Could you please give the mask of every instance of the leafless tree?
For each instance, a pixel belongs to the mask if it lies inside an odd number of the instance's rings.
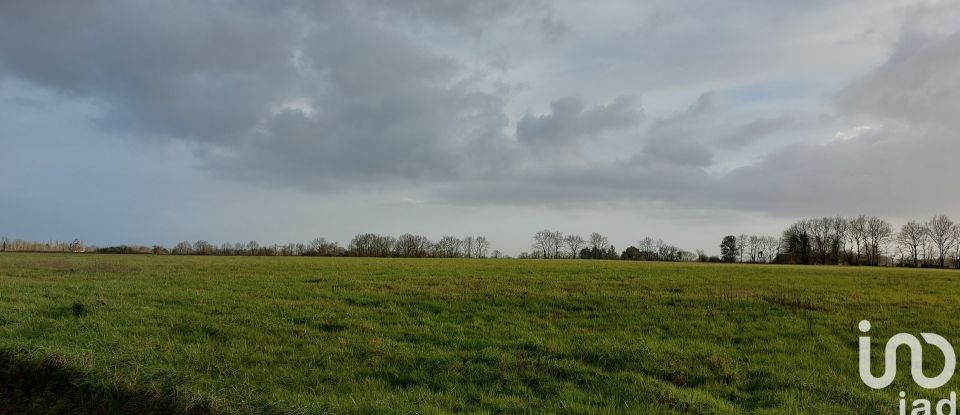
[[[377,235],[370,233],[363,233],[355,236],[350,242],[348,246],[351,255],[365,257],[375,256],[376,248],[376,241]]]
[[[846,243],[850,227],[849,221],[845,218],[840,216],[835,216],[832,221],[833,231],[833,251],[836,258],[836,264],[839,265],[843,263],[843,257],[848,256],[846,250]],[[846,259],[849,263],[849,258]]]
[[[258,255],[260,250],[260,246],[257,241],[253,240],[250,240],[246,245],[246,249],[247,255]]]
[[[811,232],[813,249],[818,258],[821,265],[826,265],[828,255],[829,251],[832,246],[832,218],[828,217],[823,217],[811,220]]]
[[[193,253],[199,255],[212,255],[214,252],[214,246],[208,242],[203,240],[199,240],[194,243],[193,248]]]
[[[468,236],[463,238],[462,249],[462,256],[468,258],[472,258],[474,253],[474,246],[475,242],[473,236]]]
[[[748,241],[748,237],[744,234],[740,234],[737,238],[736,242],[738,250],[738,262],[744,262],[744,258],[746,247]]]
[[[282,256],[292,256],[299,255],[297,245],[294,243],[289,243],[279,247],[279,254]]]
[[[882,258],[883,249],[893,234],[893,227],[889,222],[877,217],[870,217],[867,221],[867,241],[869,250],[870,262],[873,265],[879,265]]]
[[[412,258],[418,258],[427,256],[431,244],[428,238],[424,236],[406,233],[397,237],[394,248],[396,256]]]
[[[336,242],[329,241],[325,238],[319,237],[321,238],[316,238],[310,242],[307,251],[307,255],[328,256],[336,256],[344,254],[344,249]]]
[[[487,254],[490,244],[488,240],[485,236],[478,236],[474,238],[474,258],[486,258]]]
[[[681,260],[680,254],[682,251],[678,247],[664,243],[660,243],[658,247],[658,256],[660,261],[677,261]]]
[[[759,256],[763,262],[769,263],[774,261],[781,252],[782,240],[783,239],[771,236],[760,237],[761,252]]]
[[[553,232],[548,229],[541,230],[543,231],[538,231],[534,236],[534,243],[532,246],[533,250],[540,253],[542,258],[549,258],[550,254],[552,251],[552,244]]]
[[[444,236],[436,244],[435,254],[440,257],[450,258],[459,256],[462,244],[462,241],[458,238],[451,236]]]
[[[850,238],[855,245],[856,249],[856,264],[860,265],[861,261],[862,251],[863,251],[867,242],[867,237],[868,221],[866,215],[861,215],[857,217],[849,220],[850,226],[849,225]]]
[[[946,267],[946,258],[951,249],[956,242],[956,226],[951,219],[945,215],[937,215],[927,223],[927,229],[929,237],[932,243],[937,250],[938,263],[940,267]]]
[[[179,255],[188,255],[193,253],[193,246],[187,241],[182,241],[175,245],[172,252]]]
[[[563,234],[558,231],[552,231],[548,229],[537,232],[534,236],[534,244],[532,245],[532,249],[540,254],[542,258],[551,258],[555,259],[560,258],[561,248],[563,247],[564,241]]]
[[[752,235],[747,237],[746,248],[749,255],[749,259],[751,263],[756,263],[760,261],[759,254],[761,250],[760,247],[760,236]]]
[[[897,236],[897,241],[904,250],[909,254],[912,259],[912,264],[915,268],[919,266],[919,254],[921,246],[928,235],[928,229],[921,223],[915,221],[911,221],[903,225]]]
[[[640,251],[642,256],[648,259],[655,253],[656,244],[653,238],[646,236],[638,242],[638,248]]]
[[[571,234],[563,237],[563,246],[566,248],[568,256],[573,259],[577,258],[581,249],[585,246],[586,242],[580,235]]]
[[[351,241],[348,248],[351,255],[355,256],[370,257],[389,257],[394,251],[396,242],[396,238],[386,235],[381,235],[370,233],[363,233],[355,236]]]
[[[559,231],[554,231],[550,238],[550,242],[552,254],[552,258],[557,259],[561,258],[562,247],[564,246],[564,237],[563,233]]]

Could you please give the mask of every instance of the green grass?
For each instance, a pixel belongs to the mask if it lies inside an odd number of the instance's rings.
[[[40,254],[0,254],[0,413],[128,412],[145,413],[517,413],[896,413],[898,390],[906,389],[911,396],[939,397],[958,387],[957,380],[930,394],[912,386],[904,353],[896,385],[882,391],[869,390],[857,377],[857,321],[872,320],[875,354],[893,333],[933,331],[960,345],[960,272],[932,270],[648,263],[616,261],[562,261],[312,258],[116,256]],[[940,367],[928,348],[928,374]]]

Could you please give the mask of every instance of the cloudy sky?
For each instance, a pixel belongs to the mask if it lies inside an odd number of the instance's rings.
[[[246,1],[56,1],[6,0],[0,8],[0,235],[40,240],[81,238],[96,244],[171,244],[181,240],[288,242],[325,236],[345,243],[358,232],[486,235],[496,248],[512,255],[529,248],[532,233],[544,228],[583,233],[601,231],[620,249],[649,234],[685,248],[715,252],[722,236],[729,233],[777,234],[792,218],[828,214],[876,213],[895,221],[944,213],[960,216],[960,52],[960,1],[918,3],[894,0],[795,1],[525,1],[379,0],[266,2]]]

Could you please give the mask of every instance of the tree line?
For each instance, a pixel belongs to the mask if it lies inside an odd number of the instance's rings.
[[[325,238],[317,238],[307,243],[296,243],[261,245],[256,241],[215,244],[202,240],[192,242],[182,241],[169,248],[159,245],[148,246],[138,245],[124,245],[104,247],[88,246],[78,239],[71,243],[59,242],[36,242],[19,240],[0,239],[0,251],[17,252],[61,252],[123,254],[250,256],[337,256],[425,258],[429,257],[450,258],[499,258],[504,256],[499,250],[491,250],[491,244],[485,236],[469,236],[462,238],[447,235],[436,241],[432,241],[425,236],[406,233],[396,237],[371,233],[363,233],[355,236],[346,247]]]
[[[662,261],[693,261],[705,256],[701,251],[695,254],[666,243],[661,239],[655,240],[649,237],[641,238],[636,246],[631,246],[620,252],[609,242],[609,238],[597,232],[590,233],[588,240],[577,234],[566,234],[562,232],[545,229],[534,234],[531,250],[520,254],[520,259],[608,259]]]
[[[721,242],[721,259],[725,262],[770,262],[788,264],[817,265],[849,265],[960,268],[960,226],[946,215],[937,215],[928,220],[910,220],[897,230],[890,222],[875,216],[860,215],[853,217],[832,216],[798,220],[784,229],[781,238],[727,235]]]
[[[816,265],[846,265],[960,268],[960,225],[945,215],[938,215],[928,220],[910,220],[898,229],[880,217],[862,215],[852,217],[834,216],[800,219],[789,225],[780,236],[728,235],[721,240],[719,256],[708,256],[701,250],[690,252],[658,239],[647,237],[619,252],[605,235],[593,231],[588,237],[545,229],[535,233],[530,251],[521,253],[519,258],[560,259],[583,259],[765,263]],[[462,238],[448,235],[434,241],[424,236],[407,233],[396,237],[372,233],[361,233],[352,238],[347,246],[320,237],[306,243],[297,243],[262,245],[255,241],[231,243],[216,245],[203,240],[179,242],[171,248],[160,246],[125,245],[105,247],[88,246],[82,240],[41,242],[16,239],[0,238],[0,252],[88,252],[126,254],[289,256],[339,256],[429,258],[505,258],[500,251],[491,249],[491,244],[485,236],[467,236]]]
[[[469,236],[462,238],[446,235],[436,241],[432,241],[423,235],[403,234],[397,237],[368,233],[355,235],[346,249],[347,254],[353,256],[376,257],[398,257],[421,258],[433,257],[444,258],[472,258],[503,257],[499,250],[490,251],[491,245],[485,236]]]
[[[6,251],[15,252],[86,252],[87,248],[83,241],[75,238],[72,242],[58,241],[52,241],[42,242],[17,239],[12,240],[5,237],[0,238],[0,252]]]

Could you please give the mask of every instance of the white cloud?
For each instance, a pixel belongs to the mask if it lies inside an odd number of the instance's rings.
[[[834,135],[833,139],[837,141],[843,141],[852,140],[857,138],[865,134],[872,133],[875,129],[875,127],[867,125],[863,125],[839,131]]]

